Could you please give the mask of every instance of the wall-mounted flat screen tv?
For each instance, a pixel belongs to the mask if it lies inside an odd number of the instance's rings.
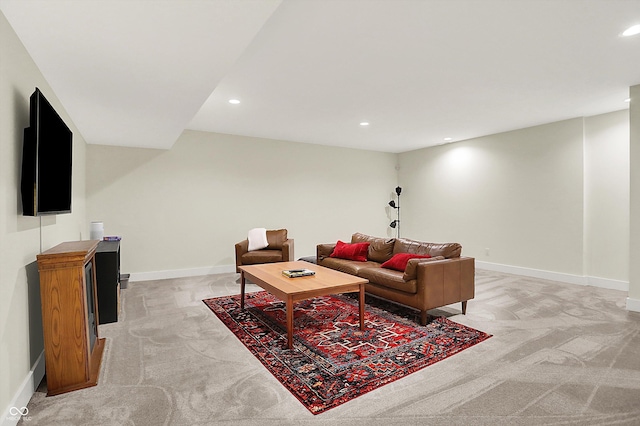
[[[24,129],[21,188],[23,215],[28,216],[34,216],[71,213],[72,185],[72,132],[37,87],[30,98],[30,127]]]

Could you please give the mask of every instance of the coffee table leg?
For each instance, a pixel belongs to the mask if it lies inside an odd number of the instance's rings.
[[[245,276],[244,271],[241,271],[241,309],[244,310],[244,306],[245,290]]]
[[[360,326],[361,332],[365,330],[364,318],[365,306],[365,285],[361,283],[359,291],[359,312]]]
[[[287,297],[286,306],[286,313],[287,341],[287,345],[288,349],[293,349],[292,341],[293,339],[293,302],[292,297]]]

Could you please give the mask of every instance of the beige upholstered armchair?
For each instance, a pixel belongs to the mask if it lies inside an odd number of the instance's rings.
[[[277,230],[266,230],[266,238],[268,243],[267,247],[256,250],[249,251],[249,241],[248,238],[236,244],[235,245],[236,272],[241,272],[237,267],[245,265],[269,263],[290,261],[294,260],[294,239],[288,239],[286,229],[281,229]]]

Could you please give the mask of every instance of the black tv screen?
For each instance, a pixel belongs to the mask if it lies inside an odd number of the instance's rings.
[[[30,127],[24,130],[21,190],[24,216],[33,216],[67,213],[71,213],[72,183],[72,132],[37,87],[30,98]]]

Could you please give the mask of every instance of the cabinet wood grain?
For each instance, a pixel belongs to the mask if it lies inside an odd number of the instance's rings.
[[[105,339],[98,337],[98,307],[96,293],[95,261],[94,257],[98,241],[64,242],[37,256],[40,275],[40,286],[45,354],[45,364],[48,395],[54,395],[97,385]]]

